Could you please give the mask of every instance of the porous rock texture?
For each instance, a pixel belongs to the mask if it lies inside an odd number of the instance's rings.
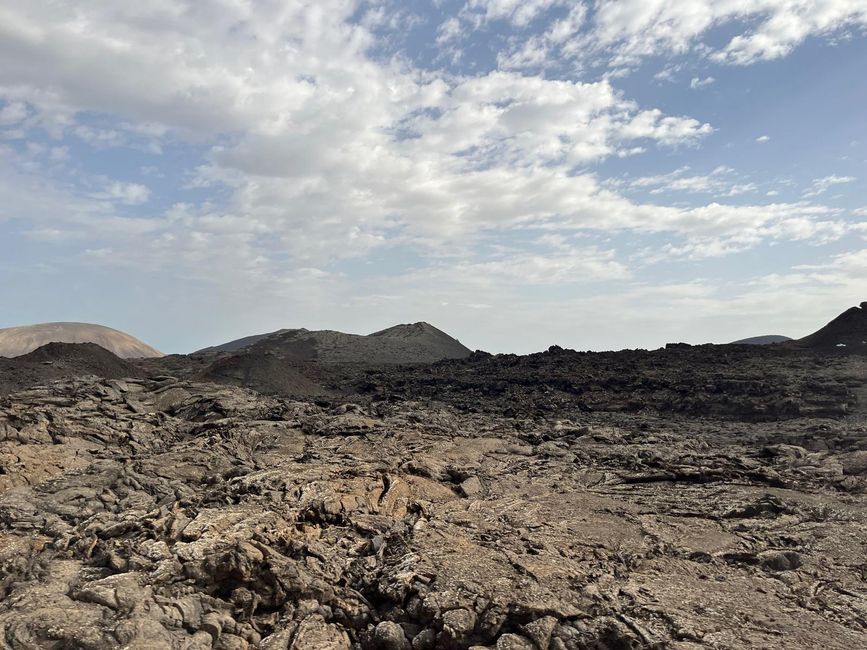
[[[728,347],[589,356],[558,349],[527,357],[475,355],[468,360],[403,368],[331,368],[331,396],[311,401],[159,375],[150,364],[147,379],[73,378],[44,382],[0,399],[0,645],[11,648],[368,650],[499,649],[544,650],[670,648],[855,648],[867,646],[867,432],[864,358],[762,352],[751,365]]]

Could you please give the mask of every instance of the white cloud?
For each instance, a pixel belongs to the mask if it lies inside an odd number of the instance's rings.
[[[202,144],[233,135],[215,148],[193,179],[198,188],[229,189],[226,206],[191,206],[182,217],[154,215],[153,224],[166,236],[159,245],[195,251],[201,239],[242,237],[252,259],[290,259],[316,265],[394,245],[412,245],[435,251],[502,229],[531,224],[598,231],[631,229],[701,236],[744,226],[741,207],[714,206],[712,228],[707,213],[635,203],[600,187],[595,176],[574,169],[610,156],[635,154],[653,145],[694,145],[713,131],[708,123],[635,105],[617,92],[609,81],[583,83],[501,72],[461,78],[414,70],[399,61],[375,62],[366,55],[374,37],[365,27],[348,23],[353,3],[330,0],[288,5],[233,4],[206,21],[196,2],[155,5],[87,5],[88,31],[80,31],[76,12],[50,9],[42,2],[17,3],[6,26],[9,63],[0,73],[1,92],[23,97],[44,114],[65,116],[58,122],[91,144],[115,144],[144,135],[159,141],[186,140]],[[520,22],[539,15],[553,3],[476,3],[486,17]],[[90,195],[128,205],[145,203],[150,196],[143,184],[119,182]],[[575,5],[548,30],[548,42],[566,41],[571,30],[587,23],[583,5]],[[111,129],[74,123],[76,114],[94,110],[120,116]],[[733,181],[706,187],[721,197],[753,190],[751,184]],[[154,25],[186,36],[169,52],[153,34]],[[672,179],[673,190],[701,191],[702,178]],[[774,211],[757,206],[749,218],[762,224]]]
[[[120,265],[138,271],[160,269],[183,281],[210,283],[241,296],[276,295],[298,305],[346,304],[363,284],[340,269],[380,255],[411,258],[417,268],[392,281],[371,270],[371,293],[402,296],[394,310],[432,298],[449,304],[503,310],[517,294],[555,285],[571,292],[584,281],[630,283],[653,259],[692,259],[729,254],[778,240],[828,241],[850,233],[844,213],[808,202],[732,205],[726,199],[757,191],[757,185],[726,168],[699,175],[684,170],[633,181],[653,194],[652,201],[631,200],[616,186],[603,184],[597,164],[611,157],[636,155],[648,149],[697,146],[714,131],[710,123],[631,102],[610,80],[583,82],[500,70],[462,75],[413,67],[404,57],[384,58],[378,50],[377,29],[396,29],[383,11],[358,16],[359,4],[345,0],[269,3],[225,2],[218,11],[191,0],[150,3],[54,3],[43,0],[9,0],[0,11],[0,93],[6,122],[54,143],[30,155],[5,151],[0,169],[0,218],[10,230],[46,242],[65,242],[89,264]],[[77,147],[147,147],[207,152],[194,171],[177,182],[207,197],[161,209],[146,185],[134,178],[101,179],[47,170],[46,158],[62,164]],[[640,51],[628,27],[606,41],[605,21],[618,22],[605,2],[595,14],[573,2],[536,38],[523,39],[522,61],[542,65],[551,48],[578,57],[579,34],[592,33],[595,45],[628,55]],[[692,44],[706,28],[684,28],[686,17],[663,24],[673,8],[651,1],[632,16],[651,41]],[[480,2],[473,5],[475,15],[521,27],[541,18],[555,2]],[[623,233],[653,249],[634,258],[604,239]],[[662,190],[715,197],[709,204],[664,204]],[[175,168],[147,169],[154,191],[173,179]],[[500,303],[495,295],[480,301],[474,282],[509,288]],[[438,35],[451,45],[467,26],[452,21]],[[693,301],[707,300],[704,287],[676,285]],[[442,287],[427,294],[420,288],[437,280]],[[388,290],[403,281],[404,292]]]
[[[685,52],[692,48],[700,37],[711,28],[735,21],[752,21],[746,32],[734,36],[726,46],[712,56],[719,61],[743,65],[784,56],[808,36],[827,34],[850,25],[867,25],[867,7],[864,3],[845,0],[826,0],[822,2],[807,0],[756,0],[749,2],[709,0],[689,0],[673,3],[656,0],[605,0],[600,3],[596,18],[595,40],[603,45],[615,46],[619,57],[626,59],[657,53],[661,51]]]
[[[706,175],[688,175],[690,168],[686,165],[667,174],[639,177],[630,180],[624,183],[634,189],[648,189],[651,194],[661,194],[671,192],[706,193],[718,197],[730,197],[757,191],[759,187],[753,182],[739,182],[734,174],[734,170],[728,167],[719,166]]]
[[[109,181],[102,190],[92,193],[91,196],[97,199],[118,202],[125,205],[140,205],[146,203],[150,196],[150,191],[146,186],[135,183],[127,183],[116,181]]]
[[[510,287],[549,285],[565,286],[605,280],[624,280],[630,278],[631,274],[625,265],[616,259],[616,252],[612,250],[603,250],[593,247],[560,246],[543,252],[511,251],[484,261],[470,261],[438,265],[402,277],[402,281],[412,284],[418,282],[436,282],[466,291],[468,295],[474,290],[485,293]]]
[[[461,37],[462,31],[461,21],[457,18],[453,16],[442,23],[438,28],[436,42],[438,45],[442,45]]]
[[[663,82],[674,82],[677,74],[683,70],[686,65],[682,63],[676,64],[667,64],[660,70],[654,74],[654,79]]]
[[[551,50],[562,48],[568,48],[573,35],[585,25],[587,17],[587,6],[581,3],[574,3],[566,17],[555,19],[544,32],[522,39],[523,44],[518,48],[499,52],[497,57],[498,65],[501,69],[508,70],[528,69],[544,67],[550,63],[549,58]]]
[[[568,0],[468,0],[464,13],[472,13],[479,12],[483,21],[505,20],[517,26],[525,26],[541,14],[556,6],[568,4]]]
[[[713,77],[709,76],[703,79],[697,77],[693,77],[690,82],[690,88],[695,90],[696,89],[700,89],[712,84],[717,80]]]
[[[564,58],[577,60],[602,59],[614,67],[634,65],[646,57],[692,53],[724,64],[745,65],[784,57],[809,37],[831,37],[851,29],[864,29],[867,25],[867,5],[861,0],[680,0],[676,2],[661,0],[598,0],[587,24],[577,23],[570,31],[561,27],[559,40],[555,43],[546,38],[537,43],[536,51],[544,47],[546,64],[555,65]],[[711,31],[724,26],[735,28],[737,32],[722,48],[714,49],[701,40]],[[502,59],[514,66],[520,65],[521,57],[516,54],[523,46],[515,50],[515,56],[504,55]],[[539,54],[532,59],[533,65],[538,65]]]
[[[690,227],[688,236],[681,241],[668,243],[657,248],[645,250],[640,259],[650,263],[675,258],[682,258],[694,260],[730,255],[754,248],[766,242],[783,241],[806,241],[813,245],[821,245],[838,240],[854,229],[853,225],[840,220],[838,212],[806,203],[783,203],[760,206],[753,205],[735,206],[712,203],[699,208],[685,209],[680,212],[680,217],[692,221],[705,221],[705,228]]]
[[[763,135],[756,138],[756,142],[759,143],[764,143],[770,141],[770,137],[766,135]]]
[[[804,191],[803,198],[809,198],[816,197],[824,193],[836,185],[846,184],[855,181],[855,177],[832,175],[826,177],[814,179],[810,189]]]
[[[77,125],[72,129],[72,133],[77,137],[92,146],[99,148],[119,147],[128,143],[127,137],[122,132],[112,129],[105,129],[83,125]]]
[[[10,102],[0,108],[0,126],[8,126],[17,124],[25,119],[28,115],[28,111],[25,103],[18,101],[20,102]]]
[[[735,36],[724,49],[713,56],[718,60],[739,65],[746,65],[758,61],[776,59],[787,55],[809,36],[830,34],[851,25],[867,26],[867,6],[863,2],[843,0],[827,0],[820,2],[803,0],[799,2],[777,2],[764,21],[756,28],[747,33]]]

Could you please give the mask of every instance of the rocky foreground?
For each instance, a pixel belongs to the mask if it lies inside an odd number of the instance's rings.
[[[502,650],[764,648],[867,648],[867,430],[864,358],[765,360],[754,365],[764,380],[722,362],[701,372],[676,350],[668,357],[684,373],[650,372],[664,357],[639,357],[634,376],[599,357],[595,374],[578,373],[582,355],[554,350],[538,357],[474,358],[417,369],[344,371],[357,395],[305,401],[170,377],[59,380],[0,399],[0,646],[12,648],[255,648],[304,650],[497,648]],[[579,364],[558,378],[551,368]]]

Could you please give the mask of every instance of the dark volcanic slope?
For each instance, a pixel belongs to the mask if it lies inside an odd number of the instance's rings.
[[[418,347],[426,351],[435,360],[464,358],[470,355],[472,351],[457,340],[435,327],[425,322],[419,322],[411,324],[402,324],[371,334],[370,337],[379,337],[385,339],[400,340]]]
[[[219,345],[208,347],[200,350],[193,354],[227,352],[234,352],[250,346],[266,338],[292,331],[308,331],[306,330],[299,330],[281,329],[273,332],[249,336],[241,338]]]
[[[731,343],[733,345],[763,345],[781,343],[793,340],[789,337],[780,335],[765,335],[761,336],[756,336],[738,340]]]
[[[292,330],[266,338],[234,354],[219,358],[198,377],[207,381],[250,387],[262,392],[289,395],[310,395],[331,392],[322,387],[322,382],[334,374],[333,367],[339,365],[362,366],[376,366],[400,364],[425,364],[445,359],[467,357],[471,352],[454,339],[425,322],[411,325],[402,325],[367,336],[330,331]]]
[[[794,347],[828,350],[836,349],[851,352],[867,353],[867,302],[862,302],[859,307],[849,309],[833,320],[820,330],[810,335],[792,342]]]
[[[284,356],[269,350],[259,350],[254,347],[250,351],[218,358],[195,377],[204,381],[233,386],[249,387],[266,394],[277,394],[289,396],[315,396],[329,393],[316,378],[319,374],[316,366],[303,367],[301,363],[304,359],[304,349],[290,348]]]
[[[0,357],[15,357],[26,354],[46,344],[54,342],[71,343],[94,343],[122,358],[142,358],[161,357],[162,353],[126,333],[105,326],[83,323],[59,322],[0,329]]]
[[[55,380],[91,375],[111,379],[142,376],[142,372],[138,367],[94,343],[49,343],[28,354],[10,359],[0,357],[0,395]]]

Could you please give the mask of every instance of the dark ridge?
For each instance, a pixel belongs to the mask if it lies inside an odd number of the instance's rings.
[[[389,339],[396,339],[414,342],[426,348],[432,355],[437,356],[441,359],[452,359],[465,358],[473,352],[457,340],[441,330],[426,322],[417,322],[410,324],[401,324],[370,334],[369,336]]]
[[[219,345],[207,347],[197,351],[192,354],[199,354],[223,352],[234,352],[251,346],[262,340],[289,332],[307,331],[305,330],[281,329],[273,332],[248,336],[224,343]]]
[[[758,336],[746,338],[734,341],[729,344],[733,345],[763,345],[783,343],[792,340],[791,337],[780,335],[764,335],[762,336]]]
[[[365,336],[332,331],[289,330],[268,336],[238,351],[216,359],[198,375],[199,379],[211,382],[250,387],[261,392],[298,396],[328,394],[322,378],[336,365],[371,366],[410,364],[427,364],[447,359],[467,358],[472,352],[455,339],[426,322],[400,325]]]
[[[815,333],[791,342],[792,347],[831,351],[867,353],[867,302],[863,302],[857,307],[852,307],[841,314]]]

